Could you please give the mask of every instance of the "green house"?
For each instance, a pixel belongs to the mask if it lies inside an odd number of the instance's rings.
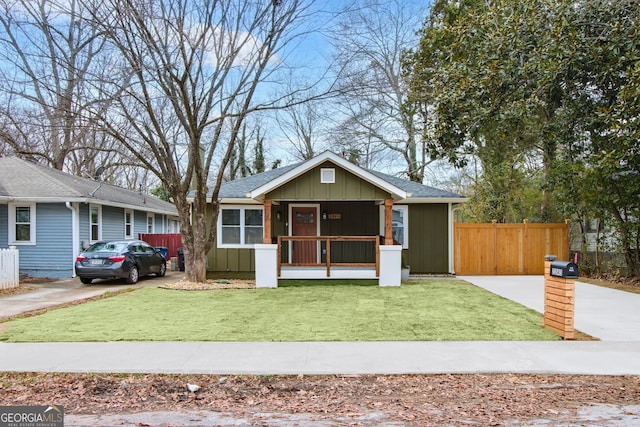
[[[380,278],[380,284],[399,285],[401,267],[410,266],[411,274],[434,274],[453,273],[453,207],[467,200],[462,196],[360,167],[331,152],[325,152],[309,160],[226,183],[221,186],[216,246],[208,255],[208,270],[227,272],[256,272],[258,286],[276,287],[278,278]]]

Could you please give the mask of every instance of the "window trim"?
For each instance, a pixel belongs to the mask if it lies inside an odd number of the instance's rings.
[[[135,234],[134,225],[135,227],[134,212],[134,211],[130,209],[125,209],[124,212],[124,233],[125,239],[133,239]],[[131,226],[130,227],[130,232],[131,233],[127,234],[127,225]],[[129,224],[127,221],[127,214],[129,214],[130,220]]]
[[[147,234],[154,234],[155,232],[155,214],[148,212],[147,211],[146,218],[146,224],[145,229]],[[151,225],[149,222],[149,219],[151,219]],[[151,230],[149,230],[149,229],[150,224],[151,226]]]
[[[89,204],[89,239],[90,243],[94,243],[102,240],[102,206],[95,204]],[[94,224],[92,222],[92,217],[91,213],[94,208],[97,209],[97,214],[98,220],[97,224],[98,228],[98,239],[96,240],[92,239],[93,235],[92,234],[92,228]]]
[[[8,245],[36,245],[36,203],[9,203],[8,206],[9,213],[8,224]],[[30,210],[29,220],[30,230],[30,238],[28,241],[24,240],[16,240],[16,208],[20,207],[28,207]]]
[[[392,210],[403,210],[403,240],[402,249],[409,249],[409,205],[393,205]],[[380,205],[380,234],[384,236],[385,228],[385,209],[384,205]]]
[[[321,184],[331,184],[335,183],[335,168],[321,168],[320,171],[320,180]]]
[[[245,235],[245,226],[244,222],[246,210],[258,210],[262,212],[262,226],[263,234],[264,236],[265,219],[264,210],[264,206],[260,205],[224,205],[220,207],[217,222],[217,248],[224,249],[242,248],[247,249],[252,249],[255,247],[255,243],[249,243],[251,244],[244,243]],[[240,210],[240,243],[223,243],[222,238],[222,210]]]

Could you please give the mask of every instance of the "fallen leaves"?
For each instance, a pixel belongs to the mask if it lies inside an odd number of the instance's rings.
[[[581,406],[589,404],[640,404],[640,377],[615,377],[499,374],[493,375],[289,376],[143,375],[0,373],[0,405],[16,405],[54,402],[63,406],[67,414],[101,414],[149,411],[173,411],[204,410],[234,414],[238,416],[259,418],[261,414],[313,414],[315,419],[339,419],[351,420],[373,414],[410,425],[458,425],[462,424],[501,425],[507,420],[527,420],[574,411]],[[189,391],[187,384],[198,385],[197,391]]]
[[[21,284],[18,286],[10,288],[6,288],[0,289],[0,296],[4,296],[17,295],[29,292],[35,289],[35,287]]]

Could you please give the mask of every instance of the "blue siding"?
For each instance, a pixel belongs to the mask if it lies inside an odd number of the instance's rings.
[[[164,215],[159,214],[155,214],[154,216],[155,226],[155,233],[158,234],[162,234],[166,232],[165,228],[164,219],[165,219]]]
[[[79,238],[81,242],[80,247],[81,249],[89,246],[90,242],[90,236],[89,213],[89,205],[85,203],[81,203],[79,206]]]
[[[101,206],[102,216],[102,221],[101,225],[102,239],[106,240],[121,239],[125,239],[125,220],[124,215],[125,209],[117,207],[105,206]],[[88,243],[90,238],[89,204],[80,204],[79,236],[81,241]],[[137,238],[140,233],[146,233],[147,221],[147,211],[133,210],[133,237]],[[164,233],[163,215],[155,214],[155,233]]]
[[[124,208],[119,208],[107,206],[102,206],[102,239],[106,240],[119,239],[123,239],[125,234],[124,225]]]
[[[73,268],[74,256],[72,246],[72,218],[71,211],[63,204],[36,204],[36,245],[17,245],[20,252],[20,271],[34,277],[67,278],[73,276]]]
[[[17,245],[20,252],[20,271],[34,277],[65,278],[72,277],[74,259],[77,254],[73,254],[72,213],[63,203],[54,203],[44,204],[38,203],[36,207],[36,245]],[[101,219],[102,239],[124,239],[124,208],[101,206]],[[90,233],[89,204],[81,203],[79,207],[79,228],[78,233],[80,248],[85,247],[90,243]],[[0,248],[8,246],[8,205],[0,205]],[[133,214],[134,220],[134,239],[141,233],[146,233],[147,221],[147,212],[134,210]],[[164,216],[155,214],[155,233],[161,233],[165,231]]]
[[[138,239],[138,234],[143,233],[147,233],[147,213],[143,211],[134,211],[134,237]]]
[[[0,205],[0,248],[4,248],[8,247],[8,205]]]

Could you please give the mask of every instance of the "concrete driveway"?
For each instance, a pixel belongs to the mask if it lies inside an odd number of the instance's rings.
[[[36,289],[25,293],[0,297],[0,318],[19,314],[24,312],[41,309],[73,301],[94,297],[107,292],[112,292],[128,288],[137,288],[149,286],[158,286],[159,284],[176,282],[184,277],[184,272],[168,271],[165,277],[157,278],[153,276],[142,277],[136,285],[126,284],[122,279],[104,280],[97,280],[91,285],[83,285],[78,278],[58,280],[42,283],[29,283],[28,285]]]
[[[574,325],[577,330],[598,338],[603,341],[640,341],[640,294],[636,294],[575,281],[575,312]],[[461,276],[460,279],[465,280],[496,294],[517,302],[541,313],[544,313],[544,276]]]

